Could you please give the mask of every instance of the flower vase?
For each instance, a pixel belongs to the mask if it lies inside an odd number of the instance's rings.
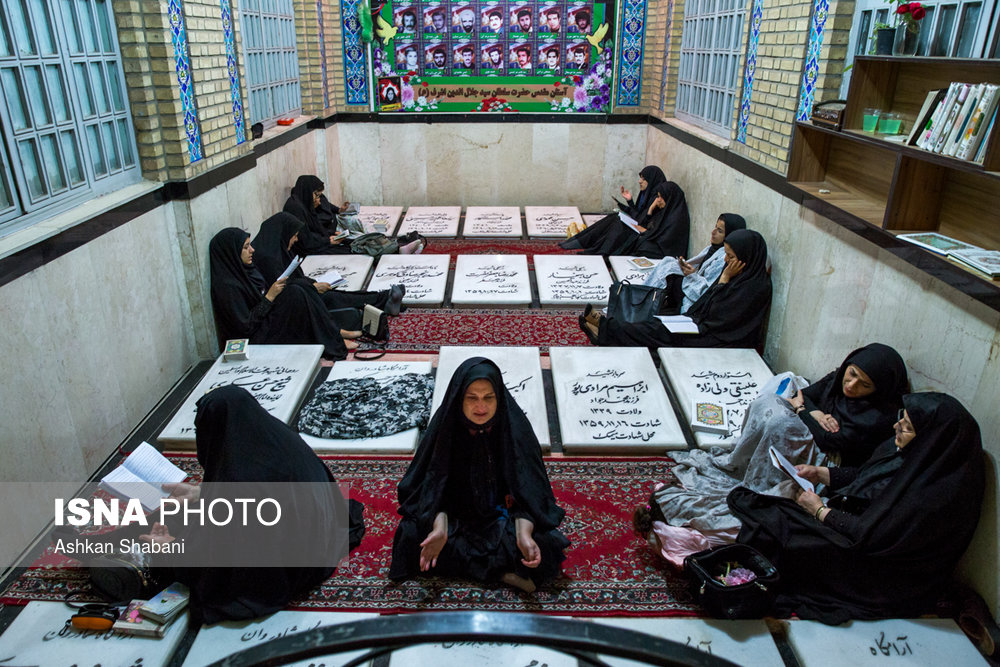
[[[909,30],[908,26],[904,21],[896,26],[892,47],[892,55],[897,56],[910,56],[916,53],[918,34]]]

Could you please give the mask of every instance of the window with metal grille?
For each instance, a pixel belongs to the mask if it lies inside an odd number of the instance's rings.
[[[745,2],[741,0],[687,0],[684,5],[684,19],[679,68],[676,113],[677,117],[710,130],[725,137],[729,137],[740,78],[739,65],[741,53],[741,37],[745,27]]]
[[[298,61],[294,20],[294,9],[292,0],[239,0],[242,37],[242,46],[244,55],[251,122],[262,122],[266,127],[273,125],[278,118],[299,115],[301,111],[301,102]]]
[[[0,235],[19,229],[90,197],[116,189],[141,177],[110,0],[0,0],[0,118],[2,145],[0,164]]]

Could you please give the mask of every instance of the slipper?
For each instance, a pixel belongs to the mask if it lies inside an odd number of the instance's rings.
[[[579,324],[581,329],[585,334],[590,342],[594,345],[599,345],[598,340],[598,336],[592,331],[583,315],[579,316]]]

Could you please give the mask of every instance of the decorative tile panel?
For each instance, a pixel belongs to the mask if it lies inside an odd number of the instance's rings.
[[[746,143],[747,128],[750,111],[750,104],[756,67],[756,61],[762,18],[762,0],[753,0],[753,5],[751,21],[751,31],[748,43],[747,55],[738,129],[737,140],[742,143]]]
[[[647,8],[646,0],[625,0],[623,10],[620,51],[619,52],[618,83],[616,106],[639,106],[640,102],[642,65],[644,45],[644,32]]]
[[[318,28],[321,75],[323,94],[324,109],[329,108],[330,104],[325,42],[325,34],[322,7],[322,0],[317,0],[316,4]]]
[[[823,40],[826,22],[829,12],[829,0],[816,0],[813,10],[810,33],[800,93],[797,120],[806,122],[810,115],[815,93],[815,88],[819,72],[819,58]]]
[[[180,0],[168,0],[168,12],[174,49],[175,69],[182,105],[185,132],[188,139],[188,149],[191,162],[195,162],[204,157],[199,125],[193,93],[193,82],[191,73],[189,51],[184,18]]]
[[[246,134],[238,68],[236,54],[230,0],[220,0],[220,6],[224,32],[224,40],[226,48],[227,69],[232,100],[232,114],[237,146],[246,140]]]
[[[361,37],[361,25],[357,15],[358,6],[362,6],[360,0],[341,0],[341,7],[346,94],[346,105],[365,105],[369,104],[368,79],[366,60],[366,49]]]

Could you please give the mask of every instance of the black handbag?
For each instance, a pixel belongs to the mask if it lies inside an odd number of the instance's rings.
[[[633,323],[637,322],[652,321],[659,312],[663,297],[663,290],[649,286],[633,284],[626,280],[614,282],[609,288],[608,317],[620,321]]]
[[[684,561],[684,571],[689,575],[695,598],[714,617],[731,619],[750,618],[760,618],[771,613],[775,595],[775,588],[780,579],[778,571],[766,557],[754,548],[743,544],[731,544],[712,548],[687,556]],[[737,567],[749,569],[756,577],[751,581],[734,585],[724,584],[720,579]]]

